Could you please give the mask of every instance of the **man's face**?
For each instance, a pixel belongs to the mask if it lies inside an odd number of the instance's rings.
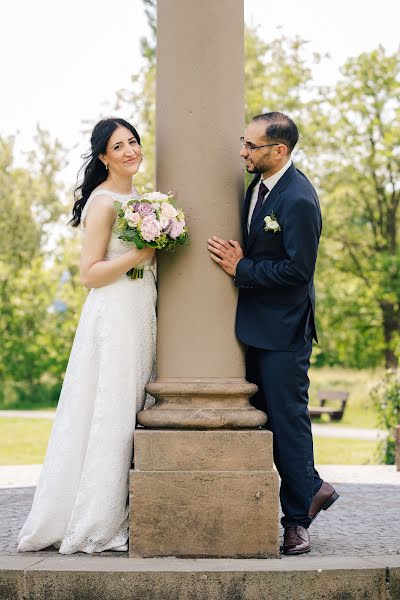
[[[263,145],[273,143],[265,137],[265,121],[251,121],[245,132],[244,139],[244,143],[240,152],[240,155],[244,160],[246,168],[249,173],[260,174],[266,174],[274,172],[276,169],[278,156],[277,155],[277,149],[278,145],[266,146]],[[265,146],[261,148],[254,148],[254,146]]]

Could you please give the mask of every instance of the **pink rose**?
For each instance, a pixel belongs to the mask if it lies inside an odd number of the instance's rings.
[[[156,220],[153,214],[145,217],[142,222],[140,229],[143,239],[149,242],[153,241],[159,236],[161,229],[160,223]]]
[[[175,218],[178,212],[176,208],[171,204],[167,202],[163,202],[161,205],[161,211],[163,215],[169,219],[171,219]]]
[[[169,231],[169,236],[174,239],[175,239],[180,236],[183,232],[184,228],[184,223],[183,223],[179,221],[176,221],[171,224],[171,227]]]
[[[155,210],[153,206],[149,203],[141,203],[140,202],[138,211],[141,216],[145,217],[155,212]]]

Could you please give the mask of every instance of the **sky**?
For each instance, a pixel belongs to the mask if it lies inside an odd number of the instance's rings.
[[[89,139],[87,122],[93,123],[102,116],[112,114],[117,90],[130,87],[130,76],[141,69],[140,38],[148,32],[147,24],[141,0],[57,0],[9,0],[2,4],[0,19],[1,90],[0,99],[0,135],[15,135],[15,152],[17,164],[24,164],[24,154],[34,146],[33,138],[37,123],[69,148],[68,163],[63,166],[62,179],[72,185],[81,162],[80,156],[88,147]],[[339,67],[347,58],[374,49],[380,43],[391,53],[399,47],[400,0],[381,0],[377,3],[370,0],[286,0],[280,3],[263,0],[245,0],[245,20],[247,24],[258,28],[258,34],[267,41],[283,33],[292,36],[298,35],[309,42],[310,50],[332,56],[314,71],[316,83],[334,83],[339,75]]]

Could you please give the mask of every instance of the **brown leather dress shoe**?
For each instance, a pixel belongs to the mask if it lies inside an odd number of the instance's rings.
[[[321,510],[326,510],[339,498],[339,494],[335,490],[332,485],[326,482],[323,482],[322,486],[314,496],[309,510],[309,516],[311,519],[311,524],[315,519]]]
[[[301,526],[297,525],[290,525],[285,527],[284,531],[283,554],[288,555],[297,555],[307,553],[310,551],[310,537],[307,529]]]

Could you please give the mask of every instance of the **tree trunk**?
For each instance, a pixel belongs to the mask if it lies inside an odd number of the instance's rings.
[[[397,332],[400,332],[400,313],[398,308],[396,305],[386,301],[381,301],[380,304],[383,320],[384,344],[385,364],[386,368],[397,368],[399,363],[398,358],[394,350],[393,345],[394,337]]]

